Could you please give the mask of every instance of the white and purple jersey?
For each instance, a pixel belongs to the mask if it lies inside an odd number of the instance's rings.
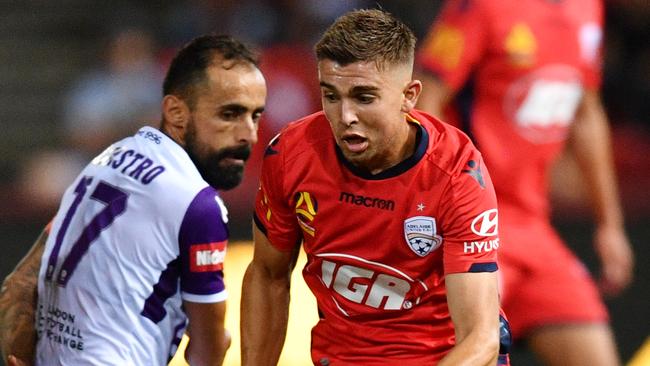
[[[46,244],[39,275],[36,328],[38,332],[37,365],[71,365],[90,364],[113,365],[165,365],[175,351],[187,323],[186,315],[181,308],[182,300],[203,303],[221,302],[226,299],[222,270],[228,236],[226,210],[216,191],[205,182],[184,149],[157,129],[144,127],[134,135],[112,145],[92,161],[65,192]]]

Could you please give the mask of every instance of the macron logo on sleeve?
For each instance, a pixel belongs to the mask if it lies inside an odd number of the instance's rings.
[[[210,272],[222,270],[226,252],[226,247],[227,241],[220,242],[216,242],[204,244],[196,244],[190,246],[190,272]]]

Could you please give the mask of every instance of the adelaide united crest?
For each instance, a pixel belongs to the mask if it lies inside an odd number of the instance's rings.
[[[442,243],[443,238],[436,233],[436,223],[434,218],[426,216],[417,216],[406,219],[404,222],[404,231],[405,239],[410,248],[420,257],[424,257],[439,247]]]

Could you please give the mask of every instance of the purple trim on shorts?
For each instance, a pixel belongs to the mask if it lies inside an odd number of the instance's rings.
[[[152,293],[145,301],[141,315],[156,323],[160,322],[168,314],[164,308],[164,303],[178,291],[179,265],[179,259],[177,258],[168,263],[167,267],[161,274],[157,283],[154,285]]]
[[[222,213],[216,198],[218,194],[216,190],[211,187],[206,187],[198,193],[188,208],[179,231],[179,241],[181,265],[181,289],[185,292],[198,295],[208,295],[218,293],[224,290],[223,275],[222,271],[198,272],[190,272],[190,256],[192,244],[204,244],[227,241],[229,234],[228,229],[222,218]]]

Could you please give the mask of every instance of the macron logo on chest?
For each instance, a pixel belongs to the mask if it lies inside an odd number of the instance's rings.
[[[190,272],[209,272],[223,270],[223,263],[225,259],[227,241],[223,241],[221,242],[216,242],[204,244],[196,244],[190,246]]]

